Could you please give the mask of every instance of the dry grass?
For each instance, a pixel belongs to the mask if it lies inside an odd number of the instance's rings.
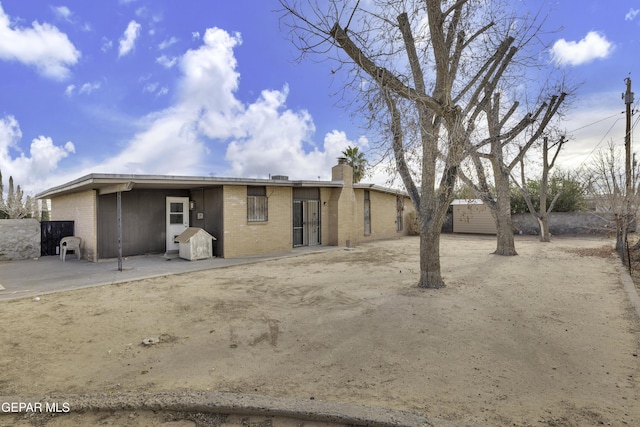
[[[610,245],[605,245],[595,248],[571,248],[566,250],[567,252],[575,254],[583,257],[590,256],[602,258],[610,258],[615,252],[615,248]]]

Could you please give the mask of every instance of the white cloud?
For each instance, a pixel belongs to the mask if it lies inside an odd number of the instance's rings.
[[[129,23],[124,33],[119,42],[119,57],[125,56],[131,52],[135,48],[135,44],[138,37],[141,29],[141,25],[134,20],[129,22]]]
[[[192,39],[195,40],[201,39],[200,38],[200,33],[196,31],[194,32],[192,32]]]
[[[234,93],[238,89],[239,75],[235,70],[237,63],[233,53],[233,48],[242,42],[239,34],[231,35],[225,31],[217,28],[207,29],[203,38],[204,44],[199,49],[189,50],[181,57],[180,66],[184,76],[181,83],[182,103],[196,105],[196,108],[205,107],[210,111],[218,111],[229,112],[241,107]]]
[[[625,16],[625,20],[631,21],[632,19],[633,21],[640,11],[640,9],[635,9],[631,8],[627,14]]]
[[[30,157],[22,156],[14,161],[20,166],[20,169],[28,171],[30,177],[39,177],[47,175],[56,168],[59,161],[66,157],[71,153],[75,153],[75,145],[69,141],[63,146],[56,146],[50,137],[40,136],[37,138],[33,139],[30,148]],[[31,182],[32,178],[27,178],[24,182]]]
[[[91,83],[87,83],[83,84],[79,90],[80,95],[81,94],[90,94],[94,91],[101,88],[101,83],[99,82],[95,82]]]
[[[288,93],[288,88],[281,91],[263,91],[259,99],[248,107],[244,113],[236,117],[237,124],[245,132],[241,137],[233,140],[228,146],[225,158],[231,165],[231,176],[266,178],[270,174],[281,174],[289,176],[293,179],[331,180],[331,167],[335,165],[336,159],[347,146],[361,146],[367,140],[351,141],[343,131],[333,130],[325,135],[322,147],[304,148],[314,146],[311,139],[315,129],[311,116],[305,111],[293,111],[286,108],[285,103]]]
[[[266,177],[270,174],[284,174],[296,179],[330,179],[330,171],[341,151],[349,145],[366,146],[366,140],[352,141],[342,132],[336,130],[327,134],[318,146],[311,140],[316,128],[309,113],[304,110],[293,110],[287,107],[288,87],[278,90],[264,90],[255,102],[243,103],[236,97],[240,79],[233,50],[241,41],[240,36],[214,27],[206,31],[198,48],[189,50],[177,61],[181,74],[175,90],[174,104],[167,108],[150,114],[138,123],[139,130],[124,146],[120,152],[98,164],[89,165],[58,178],[69,180],[88,173],[125,173],[206,175],[214,169],[219,176]],[[157,97],[168,93],[168,88],[145,77],[140,80],[146,93],[155,93]]]
[[[87,82],[80,86],[78,93],[88,95],[97,90],[101,88],[101,82]],[[75,84],[71,84],[66,87],[65,93],[68,97],[72,96],[77,88]]]
[[[153,83],[148,83],[144,86],[143,91],[143,92],[154,93],[157,89],[159,85],[159,83],[155,82],[151,82]]]
[[[12,116],[8,116],[0,119],[0,159],[8,158],[9,149],[13,148],[17,148],[17,143],[22,137],[22,133],[16,119]]]
[[[66,6],[56,6],[58,7],[51,6],[51,9],[58,20],[64,21],[73,25],[77,28],[84,32],[88,32],[92,31],[92,27],[89,22],[79,23],[79,21],[73,12]]]
[[[104,52],[106,52],[113,48],[113,41],[108,39],[105,37],[102,38],[102,43],[101,50]]]
[[[156,82],[148,82],[143,88],[143,92],[148,93],[155,94],[157,98],[158,97],[168,94],[169,89],[166,87],[160,85],[160,83]]]
[[[595,92],[581,97],[575,108],[571,109],[563,119],[563,126],[568,132],[569,143],[564,145],[558,159],[558,167],[574,170],[582,166],[588,166],[591,162],[595,153],[601,148],[606,147],[608,142],[612,141],[623,146],[625,133],[624,104],[620,96],[620,91],[612,91],[610,92]]]
[[[163,50],[177,43],[178,41],[179,40],[175,37],[171,37],[170,39],[165,40],[158,45],[159,50]]]
[[[57,7],[52,7],[52,9],[56,16],[68,22],[71,22],[71,18],[72,14],[71,10],[68,7],[64,6],[59,6]]]
[[[228,146],[225,157],[227,161],[231,163],[231,172],[232,176],[267,177],[269,173],[274,174],[295,175],[292,169],[299,165],[304,157],[303,142],[309,142],[315,129],[311,116],[305,111],[295,112],[285,109],[284,105],[287,95],[287,89],[281,91],[263,91],[260,98],[246,109],[235,116],[236,126],[235,132],[237,135]],[[216,128],[209,126],[208,130],[218,131],[225,126],[216,119]],[[310,173],[314,176],[319,171],[314,168]],[[290,169],[285,172],[284,168]]]
[[[179,58],[175,57],[170,58],[165,55],[161,55],[160,57],[156,58],[156,62],[166,68],[171,68],[177,64]]]
[[[60,161],[71,153],[75,153],[75,145],[69,141],[63,146],[56,146],[50,137],[40,136],[32,140],[30,145],[29,156],[19,150],[18,143],[22,135],[18,122],[12,115],[0,119],[0,169],[5,177],[13,176],[16,183],[21,185],[28,192],[33,188],[41,189],[42,183],[47,180],[56,169]],[[13,151],[18,152],[19,156],[12,155]]]
[[[567,41],[563,39],[556,41],[551,50],[552,59],[559,65],[579,65],[591,62],[597,59],[602,59],[608,57],[612,52],[614,47],[612,43],[607,40],[605,36],[595,31],[591,31],[581,41]]]
[[[70,67],[77,63],[81,54],[68,39],[67,35],[59,31],[56,27],[46,23],[41,24],[36,21],[33,22],[31,27],[23,28],[13,25],[0,4],[0,60],[17,61],[37,69],[39,73],[47,77],[59,80],[67,78],[70,72]]]

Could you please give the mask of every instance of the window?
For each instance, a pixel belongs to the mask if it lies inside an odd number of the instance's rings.
[[[266,186],[249,186],[247,189],[247,222],[263,222],[268,221],[268,200],[266,194]]]
[[[371,235],[371,209],[370,194],[369,190],[365,190],[364,193],[364,235]]]
[[[171,202],[170,205],[170,209],[169,214],[170,224],[183,224],[184,204],[180,203]]]
[[[398,232],[402,232],[403,230],[403,220],[404,202],[403,198],[397,195],[396,200],[396,231]]]

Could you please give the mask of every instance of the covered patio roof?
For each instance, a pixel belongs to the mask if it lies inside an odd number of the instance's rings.
[[[133,188],[140,189],[189,189],[211,187],[226,185],[260,185],[294,187],[343,187],[342,181],[310,181],[300,180],[296,181],[279,179],[228,178],[222,177],[184,176],[150,175],[118,174],[90,174],[44,191],[35,196],[39,199],[45,199],[88,190],[96,190],[99,195],[132,190]]]

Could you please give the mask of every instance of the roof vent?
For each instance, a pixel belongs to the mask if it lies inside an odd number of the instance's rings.
[[[273,180],[277,180],[288,181],[289,179],[289,177],[288,176],[280,175],[272,175],[271,178]]]

